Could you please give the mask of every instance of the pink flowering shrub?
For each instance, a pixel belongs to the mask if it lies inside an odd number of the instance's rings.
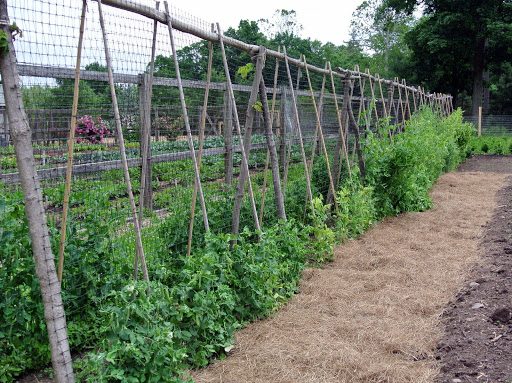
[[[77,142],[80,143],[89,142],[93,144],[101,143],[103,139],[107,137],[111,134],[105,123],[100,116],[94,117],[88,115],[84,115],[77,120],[75,131],[77,138]]]
[[[181,127],[182,117],[176,118],[178,119],[173,120],[168,116],[162,116],[164,117],[159,117],[154,120],[154,126],[156,130],[164,131],[169,141],[175,141],[181,133]]]

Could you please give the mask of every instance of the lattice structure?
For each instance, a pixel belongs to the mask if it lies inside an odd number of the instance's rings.
[[[405,122],[422,104],[440,110],[444,115],[452,112],[451,98],[408,86],[404,80],[383,80],[364,71],[329,67],[331,63],[309,62],[307,57],[288,57],[285,46],[275,50],[236,40],[233,30],[222,32],[220,28],[172,7],[168,18],[165,4],[156,5],[152,1],[104,0],[102,5],[87,1],[83,30],[80,34],[82,8],[76,0],[18,0],[9,4],[10,17],[24,30],[24,36],[15,43],[25,108],[32,131],[38,176],[43,189],[45,209],[50,220],[54,253],[60,254],[59,271],[68,318],[83,315],[84,308],[108,290],[123,285],[141,266],[145,278],[160,278],[161,268],[177,254],[190,253],[204,245],[204,232],[235,233],[247,226],[252,230],[276,223],[279,218],[310,219],[312,198],[321,195],[332,204],[334,191],[355,165],[365,175],[358,139],[367,131],[379,132],[384,140],[401,131]],[[19,196],[19,178],[5,112],[0,127],[1,190]],[[383,133],[378,128],[384,119],[395,127]],[[74,97],[76,73],[80,78],[78,97]],[[70,131],[76,136],[68,142]]]

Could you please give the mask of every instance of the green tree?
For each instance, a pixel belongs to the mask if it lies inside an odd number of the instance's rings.
[[[411,29],[415,22],[415,18],[411,15],[404,13],[398,12],[391,8],[385,7],[383,0],[367,0],[357,7],[352,16],[350,33],[352,41],[360,45],[361,48],[372,55],[370,66],[373,71],[379,73],[382,77],[389,78],[393,78],[398,75],[404,62],[408,62],[409,50],[405,41],[405,35]]]
[[[478,113],[478,107],[482,104],[484,72],[493,64],[511,61],[512,56],[511,43],[512,4],[510,0],[385,0],[385,5],[389,8],[411,14],[417,5],[423,5],[425,16],[419,24],[411,30],[406,39],[412,51],[413,64],[430,63],[430,70],[423,72],[417,71],[417,76],[427,84],[434,86],[435,91],[450,91],[455,97],[465,90],[472,95],[472,114]]]

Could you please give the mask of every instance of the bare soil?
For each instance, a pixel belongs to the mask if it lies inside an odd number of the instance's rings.
[[[496,156],[475,156],[461,166],[459,172],[450,172],[440,178],[431,192],[435,208],[429,211],[405,214],[382,221],[357,240],[350,241],[336,249],[334,262],[321,269],[310,268],[305,270],[299,294],[271,318],[251,324],[236,334],[236,344],[227,359],[191,374],[195,382],[498,382],[512,381],[511,300],[512,241],[510,237],[512,222],[512,157]]]

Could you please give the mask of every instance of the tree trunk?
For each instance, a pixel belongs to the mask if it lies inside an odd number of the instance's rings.
[[[72,367],[67,331],[66,319],[61,294],[61,287],[57,277],[54,258],[51,249],[45,210],[43,205],[41,190],[35,168],[35,160],[33,151],[31,131],[23,107],[17,64],[9,26],[7,8],[7,0],[0,0],[0,10],[1,30],[8,35],[8,52],[0,58],[0,72],[2,77],[7,113],[11,135],[15,149],[17,164],[25,202],[25,211],[27,216],[37,276],[39,280],[50,346],[52,364],[57,382],[75,382]]]
[[[485,37],[481,36],[481,27],[477,22],[477,37],[475,45],[475,52],[473,66],[473,80],[472,103],[472,115],[474,116],[478,115],[478,111],[480,106],[482,106],[483,88],[483,77],[485,61],[485,48],[486,42]]]
[[[490,91],[489,86],[490,76],[489,71],[485,71],[483,75],[484,84],[483,89],[483,99],[484,97],[483,106],[483,112],[485,115],[489,114],[490,108]]]

